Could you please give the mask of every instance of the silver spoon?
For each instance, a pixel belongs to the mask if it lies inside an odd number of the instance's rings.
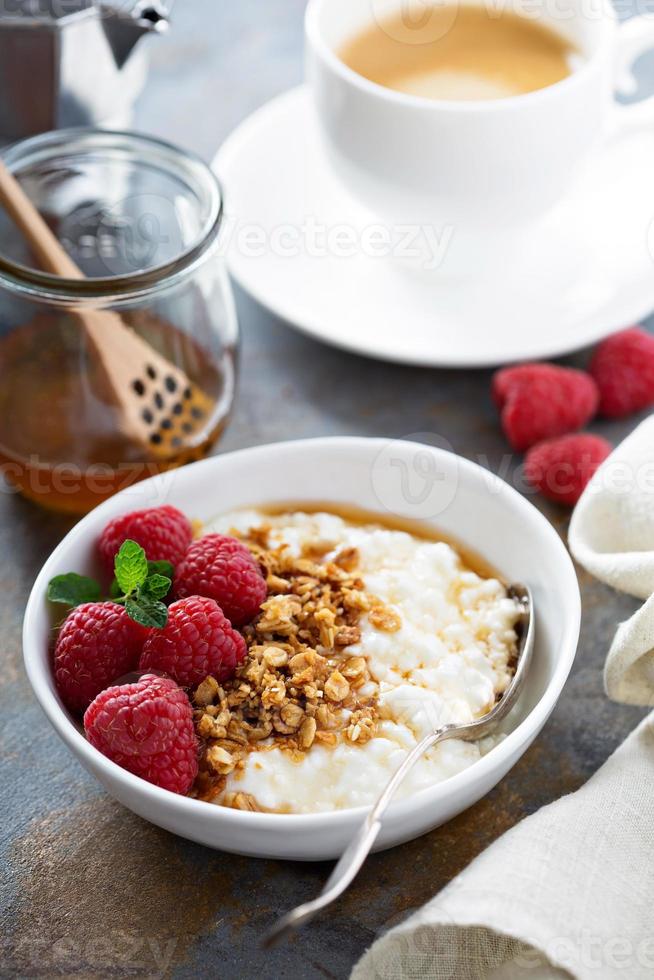
[[[514,705],[523,685],[533,653],[535,633],[535,620],[532,594],[526,585],[514,584],[508,588],[508,594],[519,601],[522,608],[519,624],[520,636],[515,672],[511,684],[492,710],[480,719],[468,724],[448,724],[434,730],[424,737],[406,757],[368,813],[362,825],[338,861],[319,896],[315,899],[298,906],[279,919],[263,938],[263,946],[273,945],[335,901],[353,881],[365,861],[382,826],[382,817],[400,784],[411,769],[424,753],[439,742],[449,739],[476,741],[489,734],[508,714]]]

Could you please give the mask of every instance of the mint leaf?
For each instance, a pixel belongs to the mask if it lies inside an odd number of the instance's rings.
[[[143,626],[162,629],[166,626],[168,619],[168,610],[164,603],[141,592],[135,597],[128,597],[124,605],[130,618]]]
[[[74,607],[84,603],[99,601],[101,596],[100,585],[91,578],[71,572],[56,576],[50,581],[47,591],[47,597],[50,601]]]
[[[173,564],[165,560],[159,560],[157,561],[148,561],[148,574],[151,576],[157,574],[166,577],[172,581],[174,574],[174,569]]]
[[[115,559],[115,575],[118,585],[124,595],[129,595],[146,581],[148,574],[148,564],[145,552],[142,547],[128,538],[122,545]]]
[[[156,578],[156,581],[163,580],[155,589],[158,593],[156,598],[164,598],[170,590],[172,583],[173,566],[169,562],[163,561],[158,562],[148,562],[149,575],[144,584],[140,587],[152,594],[151,580]],[[110,585],[109,595],[111,599],[120,602],[124,601],[125,597],[115,577]]]
[[[125,540],[115,558],[115,578],[110,588],[110,598],[124,605],[130,618],[142,625],[151,628],[163,628],[167,624],[168,610],[162,599],[168,594],[172,584],[173,566],[167,561],[148,562],[143,548],[132,540]],[[101,586],[93,579],[73,573],[53,577],[48,587],[47,596],[51,601],[71,606],[87,602],[99,601],[101,597]]]
[[[172,584],[170,578],[159,574],[150,575],[138,592],[138,597],[143,595],[157,599],[163,599],[168,593]]]
[[[161,600],[167,595],[171,587],[172,566],[168,561],[148,562],[145,552],[136,542],[128,539],[123,544],[116,557],[115,566],[115,580],[111,588],[111,595],[118,603],[123,603],[130,618],[143,626],[153,628],[164,628],[167,622],[169,610]],[[171,575],[162,574],[165,570]]]

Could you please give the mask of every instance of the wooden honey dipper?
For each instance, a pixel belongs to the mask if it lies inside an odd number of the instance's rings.
[[[204,427],[215,405],[214,401],[192,382],[184,372],[161,355],[129,327],[116,312],[73,309],[71,313],[83,327],[103,371],[120,414],[121,428],[125,436],[147,448],[150,455],[160,459],[178,454],[188,443],[189,437]],[[69,256],[17,181],[0,159],[0,202],[31,248],[43,271],[66,279],[79,280],[86,277]]]

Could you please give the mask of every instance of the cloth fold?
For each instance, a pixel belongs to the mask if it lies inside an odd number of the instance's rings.
[[[581,980],[644,980],[654,975],[654,868],[651,857],[654,811],[652,777],[654,770],[654,715],[650,715],[581,789],[541,809],[502,836],[421,910],[377,941],[355,967],[351,980],[510,980],[574,978]]]
[[[654,713],[645,719],[583,788],[540,810],[506,833],[425,906],[380,938],[364,955],[352,972],[352,980],[567,980],[643,980],[654,976],[654,866],[650,853],[654,830]],[[619,626],[606,661],[605,684],[610,698],[632,704],[654,705],[654,415],[640,425],[595,474],[572,516],[569,545],[576,559],[593,575],[615,588],[647,601],[629,621]]]
[[[631,619],[619,626],[607,657],[605,668],[605,686],[609,698],[624,703],[654,706],[654,598],[654,505],[654,415],[643,422],[611,455],[593,477],[572,516],[569,533],[570,548],[577,561],[597,578],[616,589],[647,601]]]

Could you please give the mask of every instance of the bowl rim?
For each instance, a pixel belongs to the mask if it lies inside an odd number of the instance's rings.
[[[337,810],[287,814],[241,811],[176,794],[154,785],[122,768],[94,748],[69,718],[55,696],[54,684],[40,664],[41,654],[37,637],[37,621],[41,614],[48,582],[56,565],[73,540],[80,538],[106,514],[107,519],[140,506],[138,498],[170,479],[170,473],[162,473],[123,490],[97,506],[70,530],[47,558],[34,583],[26,607],[23,624],[23,655],[26,672],[33,691],[49,722],[62,740],[88,770],[99,769],[108,782],[116,781],[148,802],[150,811],[163,810],[189,817],[189,830],[202,814],[224,825],[259,830],[278,831],[288,828],[295,832],[317,830],[327,822],[331,828],[344,827],[364,818],[370,807],[360,806]],[[503,497],[549,538],[561,565],[557,583],[559,594],[568,600],[567,610],[563,610],[564,634],[558,646],[558,657],[544,692],[530,711],[498,744],[478,760],[458,773],[390,804],[386,819],[400,819],[414,809],[434,806],[479,781],[512,756],[519,747],[528,745],[542,727],[556,704],[572,667],[577,649],[581,620],[581,599],[574,565],[565,545],[553,526],[536,507],[505,481],[497,477],[498,499]],[[461,471],[477,479],[490,471],[458,454],[423,443],[377,437],[336,436],[282,441],[228,452],[190,464],[176,471],[191,480],[234,459],[256,461],[291,447],[300,454],[304,450],[325,448],[358,451],[363,445],[380,451],[392,441],[435,453],[451,465],[453,457]]]

